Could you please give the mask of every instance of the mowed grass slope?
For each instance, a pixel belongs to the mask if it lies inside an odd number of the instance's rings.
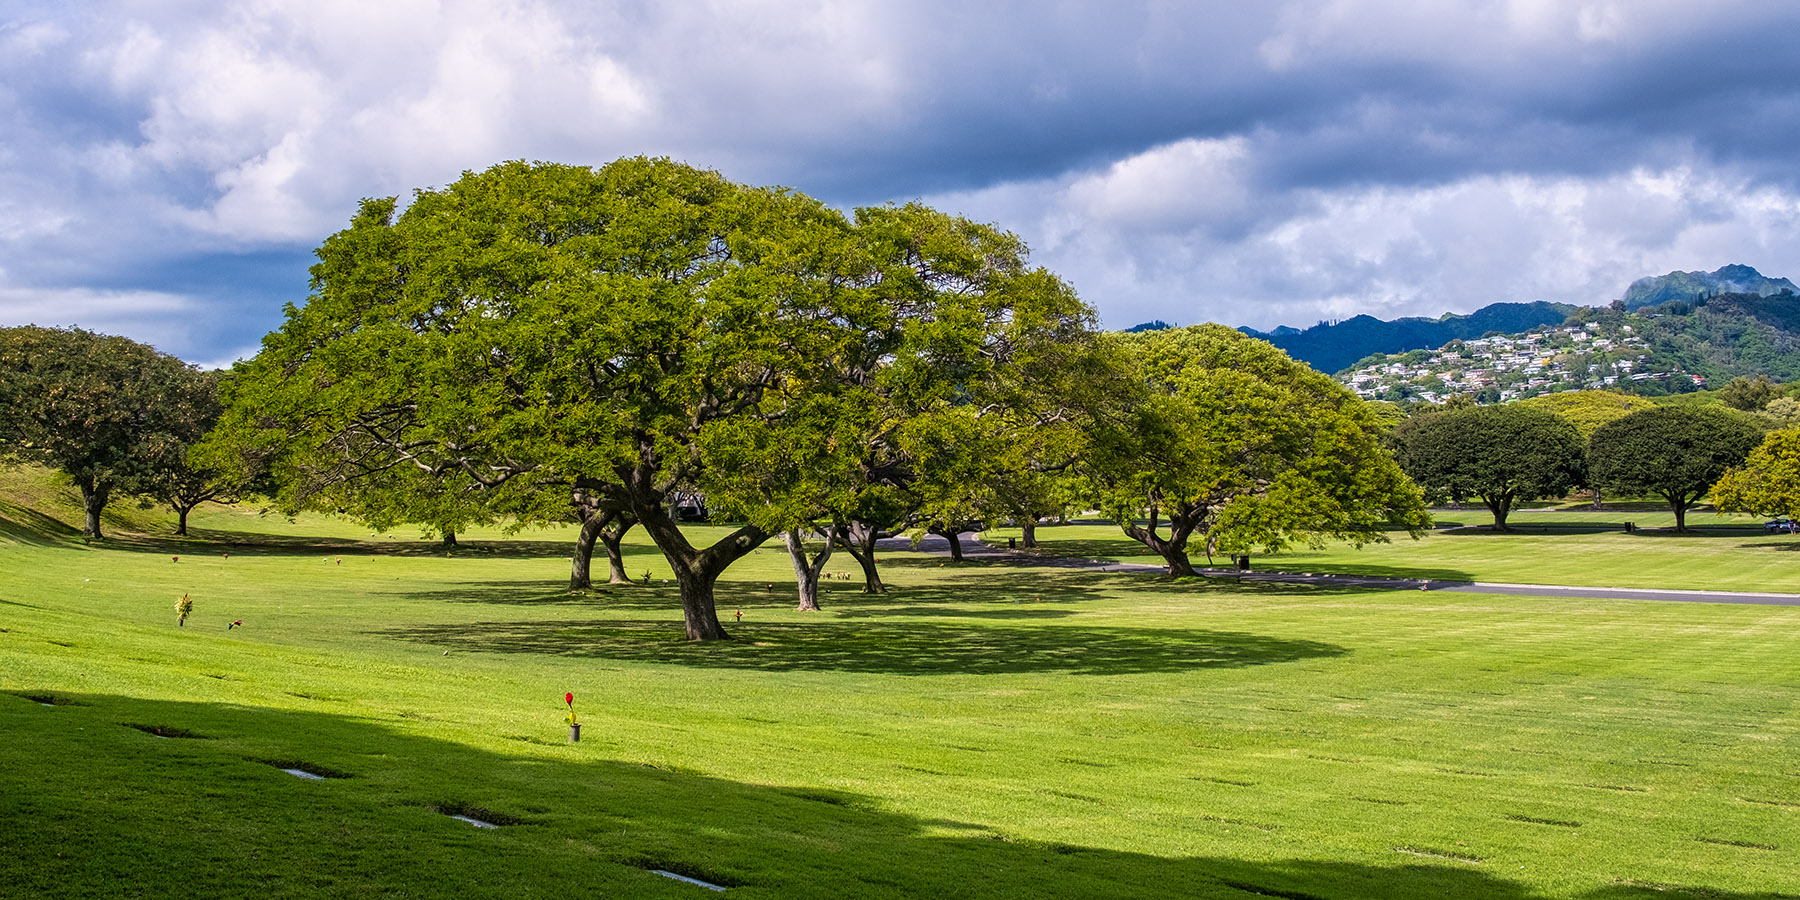
[[[566,534],[476,535],[458,554],[317,519],[290,524],[231,511],[196,517],[194,541],[130,534],[101,546],[27,524],[9,508],[0,572],[0,896],[442,897],[710,896],[646,871],[660,867],[719,882],[741,897],[1781,897],[1800,885],[1800,610],[1768,607],[1576,601],[1225,584],[884,556],[894,593],[865,599],[850,582],[827,582],[824,614],[792,613],[791,568],[773,547],[734,567],[720,597],[736,642],[720,647],[680,643],[676,599],[659,560],[639,543],[629,561],[656,583],[568,594]],[[559,699],[575,691],[585,739],[568,745]],[[195,616],[177,629],[172,604],[183,591],[195,597]],[[481,831],[442,814],[460,811],[506,824]],[[344,777],[302,782],[281,765]]]

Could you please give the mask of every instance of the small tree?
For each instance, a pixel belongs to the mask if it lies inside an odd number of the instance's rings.
[[[205,454],[192,451],[217,422],[222,410],[220,386],[225,373],[216,371],[189,371],[186,376],[171,383],[166,404],[168,426],[153,446],[153,461],[141,483],[141,493],[168,504],[177,515],[176,535],[187,536],[188,517],[195,508],[206,502],[230,503],[254,488],[263,473],[257,466],[219,468],[211,464]]]
[[[1685,515],[1729,469],[1742,463],[1763,439],[1763,430],[1752,416],[1741,412],[1713,407],[1657,407],[1630,414],[1597,430],[1589,447],[1589,480],[1623,493],[1653,493],[1666,499],[1675,515],[1677,532],[1686,532]]]
[[[1800,428],[1788,428],[1767,434],[1759,446],[1751,451],[1742,464],[1726,472],[1713,487],[1711,493],[1716,507],[1722,511],[1793,517],[1800,516]]]
[[[1516,404],[1425,414],[1403,425],[1397,436],[1402,447],[1401,462],[1408,474],[1425,490],[1456,499],[1478,496],[1493,514],[1495,530],[1508,531],[1507,518],[1516,503],[1565,493],[1583,482],[1584,445],[1574,426],[1554,414]]]

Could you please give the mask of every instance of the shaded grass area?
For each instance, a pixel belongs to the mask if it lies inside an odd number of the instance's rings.
[[[1492,860],[1447,846],[1397,846],[1391,865],[1298,858],[1165,857],[1026,838],[974,822],[921,818],[885,808],[874,798],[851,793],[783,789],[611,760],[578,746],[528,759],[398,731],[387,724],[325,714],[87,695],[82,717],[45,727],[47,715],[0,702],[0,719],[9,733],[31,735],[35,755],[13,742],[0,747],[0,831],[12,852],[0,858],[0,882],[24,896],[112,896],[125,884],[134,896],[475,896],[546,896],[578,885],[586,896],[693,897],[694,889],[650,874],[658,868],[729,886],[739,896],[1194,896],[1535,898],[1542,895],[1482,865]],[[329,754],[357,771],[353,778],[303,782],[247,755],[271,745],[339,748]],[[194,723],[230,735],[208,744],[160,742],[110,724],[120,714]],[[88,788],[56,794],[33,789],[27,777],[48,775],[42,758],[88,758]],[[1593,899],[1649,897],[1675,885],[1622,881],[1582,894]],[[1748,900],[1790,895],[1704,890],[1696,895]],[[1215,816],[1216,827],[1274,831],[1275,827]],[[503,827],[478,831],[448,815],[482,817]]]
[[[681,640],[667,624],[624,620],[491,621],[390,629],[380,634],[454,649],[666,662],[687,666],[786,671],[805,670],[898,675],[1062,673],[1096,675],[1184,671],[1189,669],[1262,665],[1345,653],[1345,649],[1321,642],[1284,640],[1256,634],[1156,628],[1011,627],[979,615],[984,621],[968,624],[926,623],[916,621],[769,623],[735,629],[736,641],[720,646],[697,646]]]
[[[1740,517],[1692,514],[1693,534],[1675,534],[1671,514],[1569,511],[1516,513],[1516,532],[1493,532],[1484,512],[1438,510],[1435,514],[1439,527],[1416,542],[1403,533],[1390,534],[1390,542],[1355,547],[1334,543],[1318,549],[1303,546],[1276,554],[1253,554],[1253,566],[1260,570],[1337,573],[1415,579],[1515,582],[1586,586],[1800,592],[1800,535],[1765,534],[1759,524]],[[1038,528],[1039,554],[1160,565],[1162,560],[1109,525],[1085,524]],[[988,538],[1001,546],[1018,531],[998,528]],[[1639,528],[1633,533],[1623,532],[1623,521],[1633,521]],[[1229,556],[1220,556],[1217,565],[1229,564]]]

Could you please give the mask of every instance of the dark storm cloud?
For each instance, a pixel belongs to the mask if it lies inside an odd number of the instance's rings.
[[[1370,2],[1059,4],[638,3],[273,2],[253,6],[28,4],[0,24],[0,320],[78,309],[91,323],[148,328],[192,359],[229,359],[279,320],[280,302],[303,300],[308,249],[346,220],[360,196],[406,194],[510,157],[593,163],[644,152],[716,167],[735,180],[788,185],[845,206],[924,198],[1017,230],[1116,325],[1151,318],[1272,325],[1361,312],[1428,315],[1509,298],[1603,302],[1640,274],[1737,262],[1800,276],[1800,67],[1793,41],[1800,11],[1783,4],[1498,0],[1453,4]]]

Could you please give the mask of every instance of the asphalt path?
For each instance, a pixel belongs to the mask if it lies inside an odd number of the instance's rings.
[[[1792,606],[1800,606],[1800,594],[1764,592],[1708,591],[1576,586],[1391,578],[1356,575],[1246,571],[1218,568],[1198,569],[1203,576],[1248,581],[1363,587],[1378,589],[1435,591],[1559,598],[1586,598]],[[1000,548],[981,542],[973,531],[959,536],[965,558],[1001,561],[1025,567],[1035,566],[1138,573],[1163,573],[1163,566],[1074,557],[1045,556]],[[950,553],[947,539],[928,534],[916,548],[921,551],[946,556]],[[885,538],[877,546],[890,551],[915,549],[909,537]]]

